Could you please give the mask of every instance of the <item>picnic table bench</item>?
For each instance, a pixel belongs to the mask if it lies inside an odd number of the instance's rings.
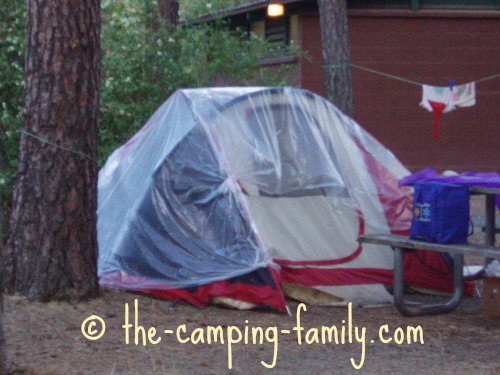
[[[364,243],[387,245],[394,249],[394,264],[393,293],[395,306],[403,316],[415,316],[429,314],[437,314],[449,312],[458,307],[463,293],[464,278],[463,274],[464,254],[485,257],[487,262],[493,259],[500,259],[500,248],[495,247],[495,236],[496,232],[495,221],[496,212],[495,203],[495,196],[500,194],[500,187],[474,186],[468,186],[472,195],[480,194],[485,195],[485,245],[467,244],[442,244],[413,240],[406,236],[387,234],[360,235],[358,241]],[[404,296],[404,252],[412,251],[419,249],[452,254],[453,258],[454,291],[450,299],[444,303],[436,304],[426,304],[411,306],[405,303]]]
[[[500,249],[493,246],[485,245],[461,244],[440,244],[414,240],[410,239],[406,236],[387,234],[374,234],[372,235],[363,235],[359,236],[358,241],[364,243],[378,244],[391,246],[394,251],[394,269],[393,288],[394,302],[396,307],[401,314],[405,316],[414,316],[430,314],[437,314],[449,312],[455,309],[460,303],[463,291],[464,279],[463,272],[464,254],[480,256],[490,259],[500,259]],[[454,291],[451,297],[447,302],[438,304],[426,304],[411,306],[405,303],[404,284],[404,256],[406,252],[415,250],[420,249],[452,254],[453,258]]]

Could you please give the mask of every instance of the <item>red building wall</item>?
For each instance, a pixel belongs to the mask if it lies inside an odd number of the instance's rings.
[[[422,95],[422,87],[352,68],[355,112],[356,121],[390,149],[410,170],[415,171],[430,166],[440,171],[451,169],[459,172],[468,171],[500,171],[500,77],[476,85],[476,106],[460,109],[441,115],[439,140],[433,139],[433,114],[419,106]],[[418,82],[438,86],[447,86],[450,79],[455,80],[457,85],[466,83],[500,73],[500,17],[460,17],[447,13],[440,15],[429,13],[419,17],[415,11],[415,16],[402,15],[369,16],[365,13],[360,15],[349,15],[349,26],[352,63]],[[302,87],[323,95],[322,58],[320,41],[319,18],[314,14],[303,14],[301,18],[301,46],[312,58],[311,62],[303,61],[300,66]]]

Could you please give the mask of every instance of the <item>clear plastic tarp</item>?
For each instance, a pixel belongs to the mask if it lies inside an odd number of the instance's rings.
[[[409,173],[392,154],[354,122],[321,97],[302,90],[291,88],[211,88],[180,90],[164,103],[137,134],[112,154],[99,174],[98,209],[99,274],[104,281],[108,275],[126,275],[134,289],[167,288],[186,288],[241,275],[273,264],[274,259],[292,263],[323,262],[339,267],[392,268],[391,252],[374,252],[368,257],[360,256],[356,239],[361,227],[365,232],[408,230],[411,217],[411,193],[398,188],[397,181]],[[391,217],[387,219],[387,206]]]

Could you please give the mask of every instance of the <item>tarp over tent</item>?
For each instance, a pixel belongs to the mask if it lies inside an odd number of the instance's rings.
[[[178,90],[160,107],[140,131],[111,155],[100,172],[98,186],[98,270],[101,285],[139,291],[166,298],[180,298],[197,305],[230,300],[282,308],[286,307],[282,286],[312,287],[340,301],[375,302],[392,300],[383,285],[392,283],[392,250],[375,245],[361,245],[356,241],[358,234],[380,232],[407,233],[411,222],[412,189],[398,186],[398,180],[409,173],[390,152],[352,120],[323,98],[306,91],[294,88],[211,88]],[[436,253],[422,252],[406,258],[406,280],[410,285],[445,290],[452,289],[452,278],[442,258]]]

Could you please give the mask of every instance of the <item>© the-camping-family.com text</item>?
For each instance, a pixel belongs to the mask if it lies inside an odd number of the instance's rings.
[[[302,303],[297,306],[294,325],[291,329],[280,329],[276,326],[267,327],[253,326],[246,319],[243,325],[207,326],[190,329],[186,324],[160,329],[156,327],[145,327],[140,324],[138,299],[135,299],[133,309],[129,308],[129,303],[125,303],[123,328],[125,345],[156,345],[173,338],[182,344],[193,345],[210,345],[214,344],[227,346],[227,365],[230,370],[233,366],[233,345],[255,345],[272,344],[273,350],[271,361],[260,360],[261,365],[267,368],[275,368],[278,358],[280,336],[294,337],[298,345],[359,345],[359,358],[350,357],[351,365],[356,369],[360,369],[364,366],[367,344],[375,344],[376,339],[367,339],[367,332],[366,327],[359,327],[354,324],[352,303],[348,303],[347,319],[343,319],[340,325],[324,325],[320,327],[304,327],[301,322],[301,317],[307,310],[306,304]],[[424,344],[424,334],[422,326],[391,329],[388,324],[380,325],[377,335],[377,340],[384,344],[394,343],[399,345],[404,344]],[[92,315],[83,321],[81,328],[83,336],[89,340],[98,340],[105,334],[106,326],[105,321],[97,315]]]

